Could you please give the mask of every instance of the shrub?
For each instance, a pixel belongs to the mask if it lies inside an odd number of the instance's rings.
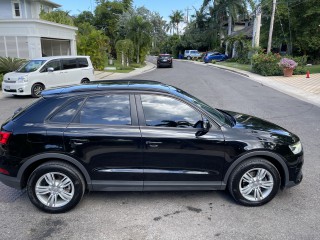
[[[293,60],[298,63],[298,65],[294,71],[294,74],[305,74],[307,70],[306,71],[307,57],[305,54],[304,56],[298,57],[294,57]]]
[[[3,74],[0,74],[0,89],[2,89],[2,84],[3,78]]]
[[[15,58],[7,57],[0,57],[0,73],[4,73],[3,74],[17,70],[20,66],[26,62],[26,60],[24,59]]]
[[[282,75],[282,71],[280,67],[279,66],[279,62],[281,58],[282,57],[278,54],[274,54],[271,53],[267,54],[254,54],[252,58],[252,71],[256,73],[265,76],[277,76]]]
[[[218,62],[216,60],[212,60],[211,62],[212,64],[216,64]]]

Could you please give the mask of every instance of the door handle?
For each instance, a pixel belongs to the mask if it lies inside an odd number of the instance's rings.
[[[86,143],[90,141],[87,139],[71,139],[70,142],[71,145],[77,146],[84,145],[82,144]]]
[[[146,145],[148,145],[150,147],[155,148],[159,146],[159,145],[163,143],[161,142],[156,142],[150,141],[146,141]]]

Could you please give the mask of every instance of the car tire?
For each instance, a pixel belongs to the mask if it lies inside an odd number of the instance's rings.
[[[85,78],[81,80],[81,84],[86,84],[90,83],[90,80],[86,78]]]
[[[27,183],[27,192],[30,200],[36,207],[45,212],[52,213],[62,213],[70,210],[78,204],[82,198],[85,191],[85,182],[80,172],[75,168],[69,164],[62,162],[48,162],[41,165],[34,170],[30,176]]]
[[[191,57],[189,56],[188,55],[187,60],[191,60]]]
[[[253,158],[245,161],[238,165],[234,170],[230,176],[228,183],[229,192],[233,197],[236,201],[243,205],[248,206],[260,206],[270,201],[274,198],[278,191],[281,183],[280,175],[276,167],[270,162],[264,159],[260,158]]]
[[[41,92],[45,89],[44,85],[39,83],[37,83],[33,85],[31,89],[31,93],[32,97],[37,98],[39,98],[41,96]]]

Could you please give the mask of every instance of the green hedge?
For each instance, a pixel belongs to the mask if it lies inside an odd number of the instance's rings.
[[[294,71],[294,74],[300,75],[302,74],[306,74],[306,72],[307,56],[305,55],[306,56],[296,57],[292,58],[294,61],[298,63],[298,65]]]

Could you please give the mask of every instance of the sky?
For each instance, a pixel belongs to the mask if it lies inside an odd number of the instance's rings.
[[[203,1],[204,0],[134,0],[133,6],[138,7],[144,6],[151,11],[159,13],[165,20],[169,20],[168,16],[171,15],[172,11],[181,10],[186,16],[186,9],[189,9],[189,15],[194,14],[194,8],[199,9]],[[69,11],[71,15],[76,15],[84,11],[89,11],[94,10],[95,6],[95,0],[82,0],[74,1],[76,0],[71,1],[59,0],[52,0],[52,2],[62,5],[62,9]]]

